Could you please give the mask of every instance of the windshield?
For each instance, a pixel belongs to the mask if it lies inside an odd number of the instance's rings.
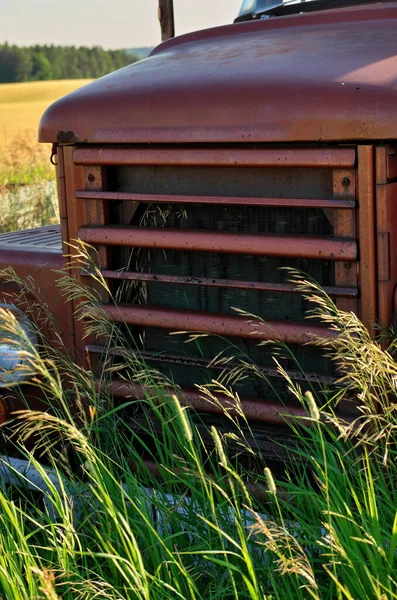
[[[239,15],[235,22],[285,15],[324,10],[371,3],[377,2],[379,0],[243,0]],[[383,2],[391,2],[395,0],[383,0]]]
[[[243,0],[241,8],[239,13],[239,17],[247,17],[273,7],[280,6],[284,4],[302,3],[302,0],[279,0],[281,1],[273,0]],[[313,0],[311,0],[305,0],[309,2]]]

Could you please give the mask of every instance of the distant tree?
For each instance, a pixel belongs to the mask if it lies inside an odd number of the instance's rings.
[[[14,63],[15,67],[16,77],[16,81],[21,82],[29,80],[31,76],[32,68],[32,54],[29,49],[21,48],[15,46]]]
[[[63,55],[63,48],[51,45],[43,47],[43,52],[50,63],[52,68],[52,79],[63,79],[63,62],[64,64]]]
[[[53,77],[53,73],[52,66],[49,60],[41,50],[35,50],[32,54],[32,59],[31,80],[51,80]]]
[[[0,47],[0,82],[14,82],[18,81],[17,76],[17,72],[18,70],[16,48],[10,45],[7,42]]]
[[[77,48],[73,46],[45,46],[19,47],[5,43],[0,46],[0,83],[36,80],[85,78],[97,78],[117,69],[137,61],[138,57],[124,50],[105,51],[102,47],[83,47]]]

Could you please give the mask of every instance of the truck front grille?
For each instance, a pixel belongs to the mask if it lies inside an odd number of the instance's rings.
[[[355,149],[256,149],[148,150],[101,150],[101,189],[92,189],[88,176],[86,188],[75,193],[79,202],[102,202],[102,223],[90,218],[79,231],[79,238],[100,248],[103,273],[108,279],[119,306],[104,306],[110,318],[129,330],[133,340],[131,351],[142,353],[147,361],[184,389],[216,379],[225,366],[210,364],[216,356],[230,357],[229,369],[242,360],[255,363],[267,378],[246,378],[236,386],[240,396],[256,403],[290,402],[284,381],[277,374],[272,356],[276,352],[282,365],[305,386],[326,385],[333,381],[333,364],[313,344],[316,335],[332,335],[319,323],[304,320],[309,304],[290,283],[290,268],[301,270],[320,283],[343,307],[358,311],[357,259],[358,247],[355,228]],[[85,172],[95,169],[94,151]],[[101,349],[91,343],[88,350],[97,354]],[[270,340],[278,344],[278,349],[262,343]],[[197,332],[206,332],[208,337],[195,337]]]

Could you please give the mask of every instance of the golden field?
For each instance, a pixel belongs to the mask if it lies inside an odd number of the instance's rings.
[[[59,222],[58,205],[55,182],[55,169],[50,163],[50,145],[38,143],[37,138],[40,118],[48,106],[56,100],[90,81],[91,80],[66,80],[64,81],[48,81],[7,84],[0,84],[0,202],[1,206],[0,225],[0,232],[12,231],[52,224]]]
[[[60,81],[49,81],[29,82],[9,84],[0,84],[0,146],[8,145],[15,137],[23,134],[24,132],[29,131],[33,140],[36,140],[38,126],[41,116],[49,105],[56,100],[89,82],[89,80],[62,80]]]
[[[62,80],[60,81],[47,81],[5,84],[0,84],[0,185],[30,183],[35,177],[35,168],[38,176],[47,178],[51,176],[51,171],[49,163],[49,150],[48,146],[37,144],[37,134],[40,118],[48,106],[57,99],[88,83],[91,80]]]

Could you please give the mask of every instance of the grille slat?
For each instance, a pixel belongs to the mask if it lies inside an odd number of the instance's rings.
[[[126,201],[147,203],[184,204],[204,204],[227,205],[260,206],[267,207],[310,208],[353,209],[356,205],[355,200],[344,199],[282,198],[276,198],[231,196],[204,196],[170,195],[134,193],[82,191],[75,192],[75,199],[106,201]]]
[[[198,391],[194,389],[185,389],[178,394],[179,400],[182,406],[189,406],[194,408],[198,411],[220,415],[224,414],[225,409],[233,416],[241,416],[241,412],[249,419],[261,422],[283,425],[292,417],[309,417],[306,412],[300,405],[291,405],[287,407],[275,403],[262,400],[261,403],[255,400],[247,399],[241,400],[239,409],[234,405],[226,395],[214,394],[214,400],[211,402],[207,399]],[[158,389],[150,390],[139,385],[126,382],[122,381],[113,381],[110,385],[110,389],[114,396],[127,399],[143,400],[148,397],[158,398]],[[175,389],[171,388],[163,391],[167,394],[172,395],[176,394]],[[99,380],[96,384],[98,388],[104,387]]]
[[[279,148],[275,149],[263,148],[231,148],[227,147],[215,148],[165,148],[127,148],[123,147],[113,148],[103,146],[95,148],[77,148],[73,155],[73,162],[77,165],[104,165],[108,166],[133,165],[152,165],[156,166],[160,164],[186,166],[192,165],[207,166],[223,165],[231,168],[251,166],[258,166],[284,168],[288,167],[335,168],[351,168],[355,166],[356,156],[355,149],[351,148],[294,148]]]
[[[238,280],[214,279],[200,277],[164,275],[160,274],[129,271],[102,270],[101,274],[104,278],[127,281],[135,281],[178,284],[199,286],[233,288],[247,290],[286,293],[302,293],[292,284],[282,284],[263,282],[258,282]],[[344,298],[357,298],[359,289],[355,288],[329,286],[323,286],[323,290],[330,296]],[[84,277],[90,277],[94,274],[93,270],[85,269],[79,273]]]
[[[173,331],[205,332],[215,335],[246,338],[254,338],[260,340],[282,341],[293,344],[316,344],[319,337],[332,338],[336,333],[326,328],[297,323],[271,320],[264,322],[245,316],[233,316],[222,314],[152,307],[147,305],[104,305],[103,308],[110,319],[116,322],[123,322],[130,325],[146,327],[156,327]]]
[[[287,257],[295,257],[349,261],[355,261],[357,257],[357,243],[353,240],[317,237],[289,236],[266,236],[243,233],[236,234],[217,231],[199,230],[183,230],[167,228],[100,226],[92,227],[86,226],[79,229],[78,235],[81,240],[87,243],[112,246],[202,251],[222,253]]]
[[[180,368],[187,367],[192,367],[200,369],[204,371],[210,369],[215,372],[231,371],[240,365],[237,361],[230,360],[226,365],[195,357],[169,353],[163,354],[154,352],[136,351],[130,349],[127,353],[130,357],[138,361],[142,360],[147,363],[160,365],[166,367],[172,365],[176,365]],[[334,376],[319,375],[318,373],[310,372],[304,373],[300,370],[289,368],[287,373],[292,380],[298,382],[308,382],[314,384],[321,384],[325,386],[332,385],[336,385],[338,378]],[[85,351],[92,355],[96,355],[120,357],[126,357],[126,352],[119,349],[96,344],[86,344]],[[273,378],[284,379],[284,376],[274,367],[257,367],[265,378]]]

